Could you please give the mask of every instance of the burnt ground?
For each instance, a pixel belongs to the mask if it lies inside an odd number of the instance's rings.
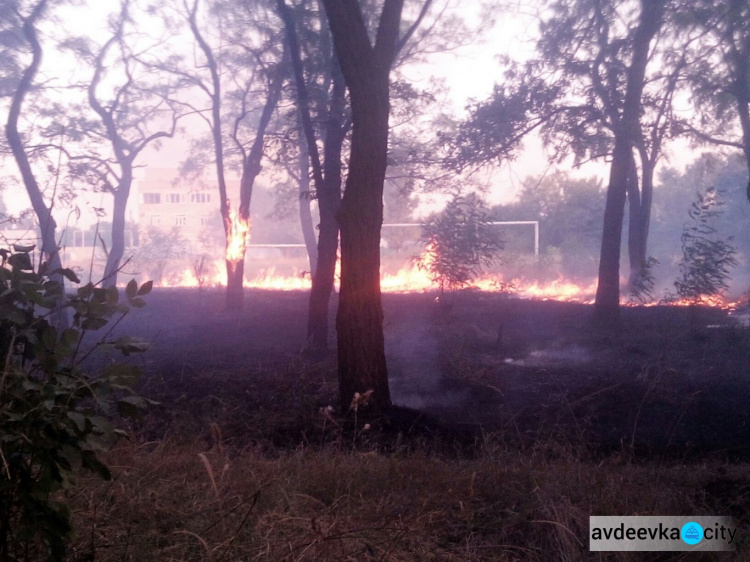
[[[619,451],[635,456],[750,458],[750,332],[718,309],[658,306],[623,309],[623,328],[618,332],[595,331],[590,326],[591,307],[579,304],[523,300],[496,294],[469,292],[451,295],[447,302],[437,303],[434,294],[384,294],[385,329],[393,400],[399,407],[386,427],[404,433],[434,432],[456,436],[465,444],[489,434],[526,448],[543,438],[583,444],[595,452]],[[146,372],[140,393],[161,402],[149,412],[140,428],[148,438],[201,434],[210,439],[209,426],[219,425],[224,442],[240,448],[265,444],[274,447],[324,441],[337,419],[321,416],[320,408],[336,404],[335,355],[313,360],[301,354],[305,333],[307,293],[247,290],[244,312],[223,312],[221,290],[159,289],[147,297],[148,307],[133,312],[116,330],[151,340],[154,347],[140,359]],[[332,327],[336,297],[331,308]]]

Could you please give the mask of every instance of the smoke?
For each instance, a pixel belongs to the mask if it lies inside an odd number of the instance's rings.
[[[463,390],[449,389],[444,383],[444,361],[439,334],[434,317],[434,296],[425,294],[416,306],[407,302],[408,299],[416,300],[413,294],[404,299],[405,295],[393,295],[394,299],[405,306],[390,306],[386,312],[385,336],[386,340],[386,352],[389,366],[391,395],[394,404],[416,409],[443,408],[462,408],[467,398],[467,392]]]

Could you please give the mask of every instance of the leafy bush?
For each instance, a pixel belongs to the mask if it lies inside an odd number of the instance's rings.
[[[698,303],[704,297],[709,297],[718,295],[728,288],[730,277],[730,269],[737,265],[736,250],[731,237],[726,239],[720,238],[714,225],[715,220],[721,215],[724,205],[715,189],[710,187],[703,193],[699,192],[689,211],[691,222],[684,227],[682,238],[682,259],[679,265],[680,276],[674,283],[679,297]]]
[[[443,212],[432,216],[426,220],[422,227],[421,241],[427,244],[426,252],[416,259],[417,265],[430,274],[433,281],[440,285],[441,292],[447,288],[452,290],[469,285],[473,279],[481,273],[484,267],[496,262],[504,244],[500,233],[492,224],[483,201],[473,193],[467,196],[455,196],[448,204]]]
[[[630,290],[630,294],[631,302],[636,302],[642,304],[653,302],[655,299],[655,287],[656,281],[654,273],[654,268],[660,263],[655,257],[648,257],[642,264],[637,276],[633,280]]]
[[[133,279],[125,289],[126,302],[121,302],[116,286],[105,290],[90,283],[80,288],[71,296],[64,296],[61,284],[49,278],[60,275],[75,283],[79,282],[72,269],[49,271],[46,262],[34,271],[30,253],[33,247],[14,246],[14,251],[0,250],[0,456],[0,560],[63,559],[67,540],[71,537],[70,510],[59,492],[74,484],[76,469],[83,467],[109,480],[110,472],[98,457],[121,431],[114,427],[112,419],[116,414],[134,416],[147,402],[132,391],[141,374],[137,367],[113,363],[96,376],[83,371],[83,362],[95,348],[110,346],[126,355],[146,350],[146,343],[130,338],[106,341],[111,329],[88,351],[84,351],[83,340],[87,333],[102,329],[116,319],[115,325],[132,309],[144,306],[143,296],[151,290],[151,282],[138,286]],[[55,319],[72,311],[72,321],[67,317],[67,328],[61,329]]]

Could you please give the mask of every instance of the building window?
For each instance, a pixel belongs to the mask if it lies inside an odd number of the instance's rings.
[[[201,226],[205,226],[209,224],[210,219],[209,215],[202,215],[200,218],[200,222]]]
[[[174,218],[174,225],[177,226],[185,226],[186,224],[186,216],[184,215],[175,215]]]
[[[159,193],[143,193],[143,204],[161,204],[161,198]]]
[[[182,198],[180,193],[170,193],[166,195],[166,199],[168,203],[180,203]]]
[[[206,193],[191,193],[191,203],[209,203],[210,201],[210,194]]]
[[[149,217],[149,225],[152,226],[159,226],[160,224],[160,216],[158,215],[153,215]]]

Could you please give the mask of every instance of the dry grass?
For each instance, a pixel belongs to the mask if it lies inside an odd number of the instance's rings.
[[[747,514],[750,498],[721,499],[705,493],[715,481],[740,482],[747,479],[750,468],[746,464],[731,466],[708,462],[700,465],[625,462],[616,456],[600,461],[583,459],[569,448],[545,444],[523,452],[504,449],[489,436],[474,458],[452,458],[434,453],[434,447],[384,454],[373,451],[351,451],[333,443],[318,449],[304,448],[270,456],[254,450],[232,456],[216,447],[206,452],[203,443],[160,442],[122,445],[108,455],[115,477],[108,484],[85,476],[72,499],[78,533],[71,559],[108,561],[229,560],[552,560],[634,560],[633,554],[588,554],[588,515],[593,514]]]

